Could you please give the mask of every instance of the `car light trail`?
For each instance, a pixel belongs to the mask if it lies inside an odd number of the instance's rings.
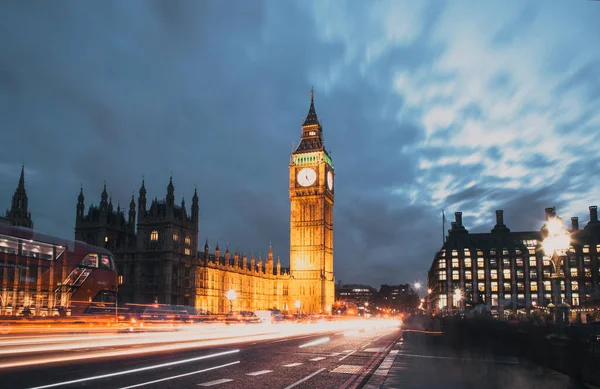
[[[237,361],[225,364],[213,367],[200,370],[169,377],[164,378],[133,385],[121,388],[119,389],[128,389],[135,388],[148,385],[165,381],[183,377],[202,373],[234,365],[238,364],[242,361]]]
[[[330,341],[330,338],[328,337],[323,337],[299,346],[299,348],[303,348],[317,345],[326,343]]]
[[[30,388],[31,389],[41,389],[57,387],[106,378],[118,376],[140,372],[155,369],[181,364],[227,355],[237,353],[241,350],[238,349],[232,350],[193,358],[177,361],[150,366],[118,372],[101,375],[74,380],[56,383],[47,385]]]

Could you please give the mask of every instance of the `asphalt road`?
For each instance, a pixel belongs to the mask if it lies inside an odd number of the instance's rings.
[[[108,358],[0,369],[0,386],[7,388],[106,388],[193,388],[212,387],[221,389],[234,388],[276,388],[280,389],[301,388],[357,388],[363,385],[401,335],[399,328],[388,328],[363,331],[329,332],[274,340],[253,340],[218,346],[126,356],[115,356]],[[86,352],[75,349],[68,353]]]

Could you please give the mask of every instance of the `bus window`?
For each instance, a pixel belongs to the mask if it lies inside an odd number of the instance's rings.
[[[110,261],[108,256],[104,255],[103,254],[100,258],[100,263],[99,268],[105,270],[113,270],[111,267],[111,261]]]
[[[98,266],[98,255],[96,254],[89,254],[84,257],[84,258],[81,263],[82,266],[97,268]]]

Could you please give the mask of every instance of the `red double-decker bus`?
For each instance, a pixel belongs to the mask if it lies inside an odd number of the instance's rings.
[[[28,228],[7,226],[0,224],[0,316],[60,316],[81,314],[93,303],[101,303],[114,306],[116,302],[118,278],[114,261],[112,255],[108,250],[78,241],[70,241],[38,233]]]

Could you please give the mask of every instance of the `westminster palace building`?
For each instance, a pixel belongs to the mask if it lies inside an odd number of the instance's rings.
[[[314,107],[314,96],[311,92],[311,101],[308,114],[302,126],[301,140],[292,153],[289,164],[290,228],[289,268],[282,268],[270,245],[266,258],[255,257],[253,253],[230,252],[227,246],[222,254],[218,242],[212,251],[207,240],[199,251],[199,199],[196,191],[193,196],[189,213],[183,200],[176,205],[172,178],[168,184],[165,199],[148,201],[144,181],[140,187],[137,202],[132,196],[127,213],[118,205],[115,209],[104,185],[99,205],[91,205],[85,213],[83,189],[79,193],[76,216],[75,238],[90,244],[104,246],[113,252],[122,284],[118,287],[120,302],[148,304],[154,303],[188,305],[215,313],[226,313],[230,308],[226,293],[233,288],[237,296],[233,302],[233,310],[279,309],[286,311],[329,314],[334,300],[333,244],[334,168],[332,160],[324,145],[323,131]]]

